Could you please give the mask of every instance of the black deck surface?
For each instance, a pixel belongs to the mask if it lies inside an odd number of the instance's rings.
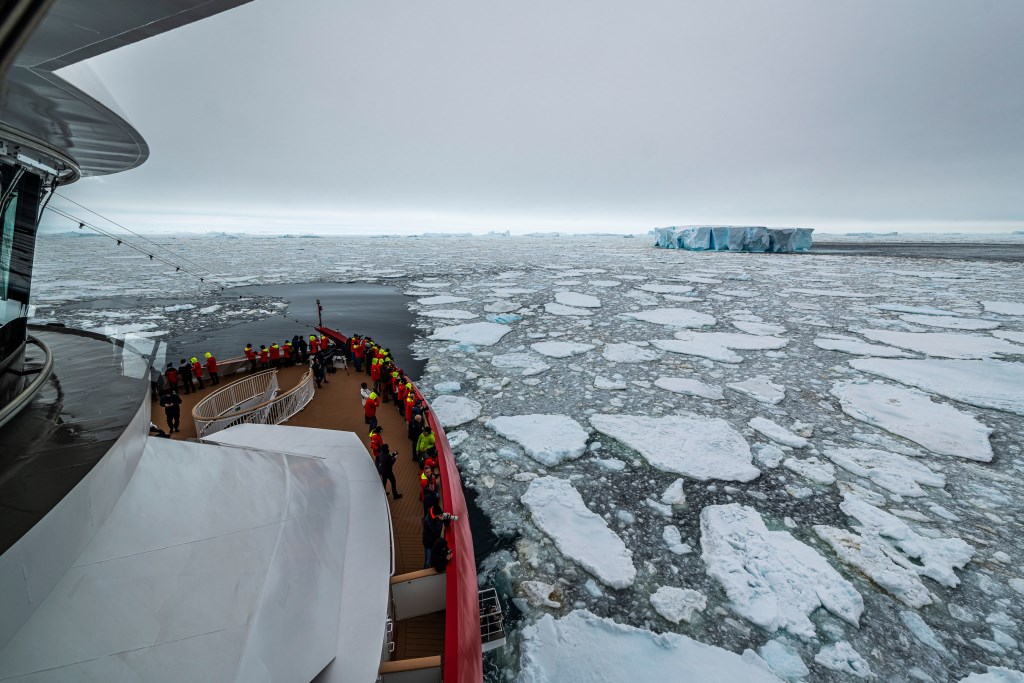
[[[54,357],[54,370],[50,379],[31,404],[0,430],[0,553],[4,552],[19,539],[67,494],[98,462],[130,422],[146,395],[148,380],[123,376],[120,349],[110,341],[85,333],[57,328],[34,328],[31,332],[49,346]]]

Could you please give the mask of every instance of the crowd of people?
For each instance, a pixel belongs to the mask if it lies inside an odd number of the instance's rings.
[[[406,424],[406,435],[411,444],[412,457],[419,467],[419,497],[422,508],[422,542],[424,549],[424,568],[432,567],[442,573],[453,554],[445,538],[445,530],[457,517],[444,512],[441,502],[440,472],[435,437],[429,423],[429,408],[402,369],[397,366],[389,349],[376,344],[371,337],[354,335],[343,344],[336,345],[325,337],[295,335],[291,340],[257,347],[250,343],[244,347],[243,352],[252,373],[293,365],[310,364],[318,387],[327,382],[328,367],[353,367],[357,373],[366,373],[368,380],[361,383],[360,398],[369,435],[370,450],[387,496],[389,483],[391,499],[398,500],[404,496],[398,490],[394,467],[399,455],[385,440],[384,429],[379,423],[378,410],[386,403],[392,403]],[[156,382],[160,405],[164,407],[169,433],[179,432],[181,396],[205,389],[204,374],[212,387],[219,384],[217,359],[207,351],[202,362],[196,357],[181,360],[177,365],[170,363]]]

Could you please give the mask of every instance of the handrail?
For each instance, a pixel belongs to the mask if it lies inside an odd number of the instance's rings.
[[[234,409],[248,401],[261,396],[260,404],[266,402],[268,393],[272,388],[275,394],[279,388],[276,369],[255,374],[216,390],[195,405],[192,411],[193,420],[217,418],[224,416],[229,410]],[[246,411],[255,406],[246,406]]]
[[[307,370],[297,385],[283,393],[277,394],[276,371],[272,371],[273,375],[272,379],[275,396],[269,399],[236,413],[205,417],[195,415],[195,408],[193,412],[193,418],[196,422],[197,434],[200,438],[238,424],[251,423],[276,425],[286,421],[300,411],[312,400],[315,390],[312,370]],[[200,422],[206,423],[200,428]]]
[[[53,366],[53,356],[48,346],[40,339],[32,335],[28,335],[27,342],[32,343],[41,348],[45,357],[44,363],[37,375],[14,399],[0,410],[0,427],[2,427],[27,405],[39,391],[51,375]]]

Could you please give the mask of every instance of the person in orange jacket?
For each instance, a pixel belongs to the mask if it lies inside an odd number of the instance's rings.
[[[269,351],[265,345],[261,345],[259,353],[260,365],[261,369],[266,370],[269,366]]]
[[[280,347],[276,342],[270,346],[269,354],[271,365],[274,367],[280,367],[280,359],[281,351]]]
[[[219,384],[219,378],[217,364],[216,360],[210,352],[206,352],[204,355],[205,359],[206,369],[211,381],[211,386]]]
[[[382,434],[383,430],[383,427],[378,426],[370,429],[370,446],[371,454],[375,459],[379,454],[380,448],[384,442]]]
[[[320,351],[320,345],[318,340],[315,335],[309,335],[309,345],[310,352],[313,356]]]
[[[197,357],[192,357],[190,360],[193,373],[198,385],[199,390],[203,389],[204,387],[202,376],[203,372],[203,367]]]
[[[377,427],[376,411],[380,404],[380,398],[376,392],[371,391],[364,405],[364,415],[366,423],[369,424],[371,429]]]
[[[283,361],[284,365],[288,366],[292,364],[292,346],[290,341],[285,341],[282,347]]]

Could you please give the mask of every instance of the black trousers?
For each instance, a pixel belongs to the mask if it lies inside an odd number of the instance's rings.
[[[381,477],[382,483],[384,486],[385,491],[387,491],[387,483],[390,482],[391,484],[391,491],[392,495],[398,494],[396,480],[395,476],[393,471],[385,475],[382,472]]]
[[[172,412],[165,411],[168,428],[171,431],[178,431],[180,423],[180,410]]]
[[[195,379],[197,383],[197,386],[196,391],[197,391],[204,388],[204,384],[201,376],[196,376]]]
[[[211,385],[215,385],[219,384],[219,374],[217,373],[210,373],[210,375]]]
[[[193,381],[191,376],[186,377],[182,377],[182,385],[184,389],[184,393],[189,394],[195,389]]]

